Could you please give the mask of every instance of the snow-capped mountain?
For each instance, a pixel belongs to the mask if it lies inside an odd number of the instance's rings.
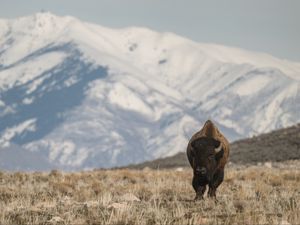
[[[230,141],[294,124],[300,121],[300,63],[281,60],[266,54],[247,51],[241,49],[210,44],[197,43],[170,33],[160,33],[144,28],[111,29],[84,22],[72,17],[59,17],[50,13],[38,13],[30,16],[12,20],[0,19],[0,146],[7,149],[11,144],[20,146],[29,153],[44,156],[53,167],[65,169],[77,169],[118,166],[171,155],[184,150],[191,135],[200,128],[207,118],[214,120]]]

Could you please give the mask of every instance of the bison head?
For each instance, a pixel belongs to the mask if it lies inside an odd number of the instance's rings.
[[[219,160],[222,158],[224,151],[221,146],[220,141],[217,140],[213,138],[206,137],[202,137],[195,140],[191,143],[192,148],[191,152],[193,160],[192,164],[194,172],[195,175],[201,177],[209,182],[212,179],[218,165]]]

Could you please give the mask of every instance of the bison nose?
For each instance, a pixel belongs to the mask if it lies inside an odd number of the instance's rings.
[[[196,169],[196,173],[201,175],[205,175],[206,173],[207,172],[205,167],[197,167]]]

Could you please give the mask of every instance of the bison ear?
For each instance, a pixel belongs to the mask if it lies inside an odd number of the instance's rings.
[[[222,158],[224,153],[224,149],[223,148],[215,154],[215,159],[218,161]]]

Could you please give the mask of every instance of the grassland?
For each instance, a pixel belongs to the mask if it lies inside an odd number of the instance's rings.
[[[225,180],[218,190],[217,201],[206,198],[202,201],[193,202],[194,194],[191,184],[192,172],[189,168],[154,170],[149,169],[139,170],[120,169],[116,170],[103,170],[67,173],[58,171],[54,171],[47,173],[38,172],[30,173],[14,173],[0,172],[0,224],[72,224],[76,225],[87,224],[150,224],[284,224],[299,224],[300,218],[300,161],[291,161],[284,163],[269,164],[246,167],[231,165],[227,168]]]

